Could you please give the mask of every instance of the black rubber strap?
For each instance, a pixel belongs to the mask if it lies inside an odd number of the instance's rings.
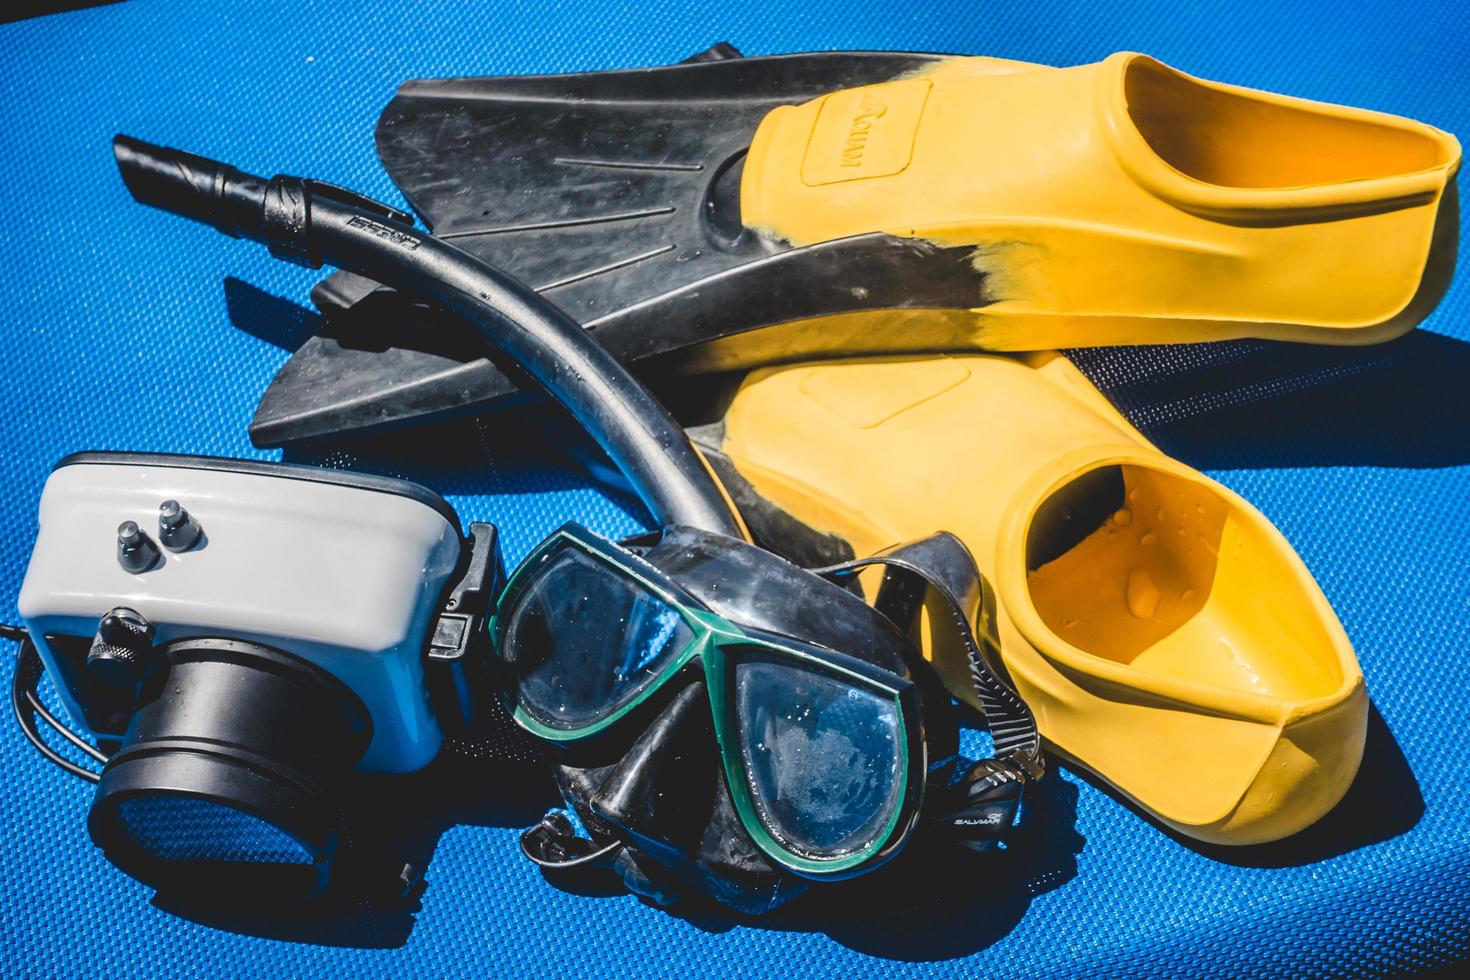
[[[0,638],[19,642],[11,688],[13,715],[24,736],[43,757],[69,773],[91,783],[98,783],[99,774],[66,758],[44,740],[36,723],[37,717],[92,759],[104,763],[108,757],[75,733],[43,705],[36,693],[43,666],[35,646],[23,628],[0,624]]]
[[[1040,778],[1045,771],[1038,728],[1030,708],[1001,675],[1000,666],[991,664],[971,625],[972,609],[978,609],[983,583],[967,547],[954,535],[942,532],[927,538],[893,547],[873,556],[815,569],[815,573],[838,582],[854,577],[867,568],[882,567],[885,575],[875,606],[905,631],[911,630],[928,587],[943,598],[966,652],[973,686],[990,728],[997,759],[1018,765],[1030,780]]]

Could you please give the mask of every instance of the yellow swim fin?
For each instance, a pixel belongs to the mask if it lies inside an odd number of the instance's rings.
[[[683,64],[625,71],[406,82],[377,126],[378,153],[393,180],[432,231],[538,288],[648,382],[837,356],[1191,342],[1250,336],[1348,345],[1384,340],[1410,328],[1436,304],[1452,273],[1459,228],[1454,182],[1461,151],[1453,136],[1408,119],[1201,81],[1138,54],[1120,53],[1096,64],[1060,69],[998,59],[901,52],[826,52],[746,58],[722,44]],[[361,277],[337,273],[312,295],[334,328],[304,343],[265,392],[250,430],[256,445],[285,446],[479,409],[515,393],[512,380],[463,349],[446,317]]]
[[[1458,218],[1452,187],[1461,151],[1453,136],[1412,120],[1195,79],[1139,53],[1118,53],[1096,64],[1060,69],[982,58],[953,58],[920,67],[902,79],[842,90],[767,114],[754,136],[741,181],[743,223],[799,246],[878,231],[946,246],[971,245],[985,288],[962,323],[950,320],[960,346],[997,350],[1201,341],[1245,337],[1346,344],[1384,341],[1410,328],[1437,303],[1453,270]]]
[[[1368,699],[1351,645],[1321,591],[1287,541],[1254,507],[1228,489],[1156,450],[1063,356],[1049,352],[1029,356],[974,355],[860,359],[762,369],[748,376],[719,424],[696,430],[738,475],[737,499],[752,492],[810,527],[846,540],[859,555],[945,529],[964,539],[995,596],[981,620],[1050,744],[1183,834],[1215,843],[1244,844],[1280,839],[1313,823],[1340,799],[1356,773],[1363,749]],[[970,690],[963,661],[933,648],[935,664],[958,697]]]

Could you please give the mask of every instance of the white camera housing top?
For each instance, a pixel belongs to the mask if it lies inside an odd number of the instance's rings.
[[[202,637],[247,640],[303,658],[340,679],[356,694],[371,716],[372,739],[357,768],[385,772],[411,772],[431,762],[444,740],[425,686],[425,660],[438,606],[465,550],[457,518],[441,496],[409,482],[305,466],[203,457],[121,453],[79,453],[61,460],[48,479],[39,505],[39,533],[17,605],[74,722],[96,735],[121,735],[100,729],[80,696],[86,665],[76,662],[104,615],[119,605],[137,611],[156,627],[155,645]],[[167,500],[179,502],[203,533],[183,552],[160,548],[157,560],[144,571],[128,571],[119,555],[119,524],[130,520],[155,542],[159,537],[159,508]]]

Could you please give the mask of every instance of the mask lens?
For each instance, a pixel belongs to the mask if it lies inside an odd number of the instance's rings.
[[[550,559],[539,576],[522,593],[507,621],[504,637],[507,658],[516,665],[519,703],[536,721],[555,729],[571,732],[606,719],[647,690],[670,662],[686,649],[694,636],[677,609],[592,557],[569,547]]]
[[[759,816],[767,831],[796,855],[818,859],[837,859],[879,842],[903,796],[905,749],[897,703],[838,679],[787,664],[754,659],[735,664],[734,695],[747,781]]]

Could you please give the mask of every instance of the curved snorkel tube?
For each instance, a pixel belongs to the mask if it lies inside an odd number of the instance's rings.
[[[316,181],[280,175],[267,180],[213,160],[119,135],[112,141],[116,160],[127,189],[138,202],[207,224],[228,235],[267,244],[274,256],[313,268],[329,263],[436,302],[471,326],[495,359],[515,366],[574,416],[624,474],[659,526],[684,525],[739,538],[748,537],[735,511],[683,430],[639,382],[572,319],[525,284],[452,245],[415,228],[410,215],[344,189]]]

